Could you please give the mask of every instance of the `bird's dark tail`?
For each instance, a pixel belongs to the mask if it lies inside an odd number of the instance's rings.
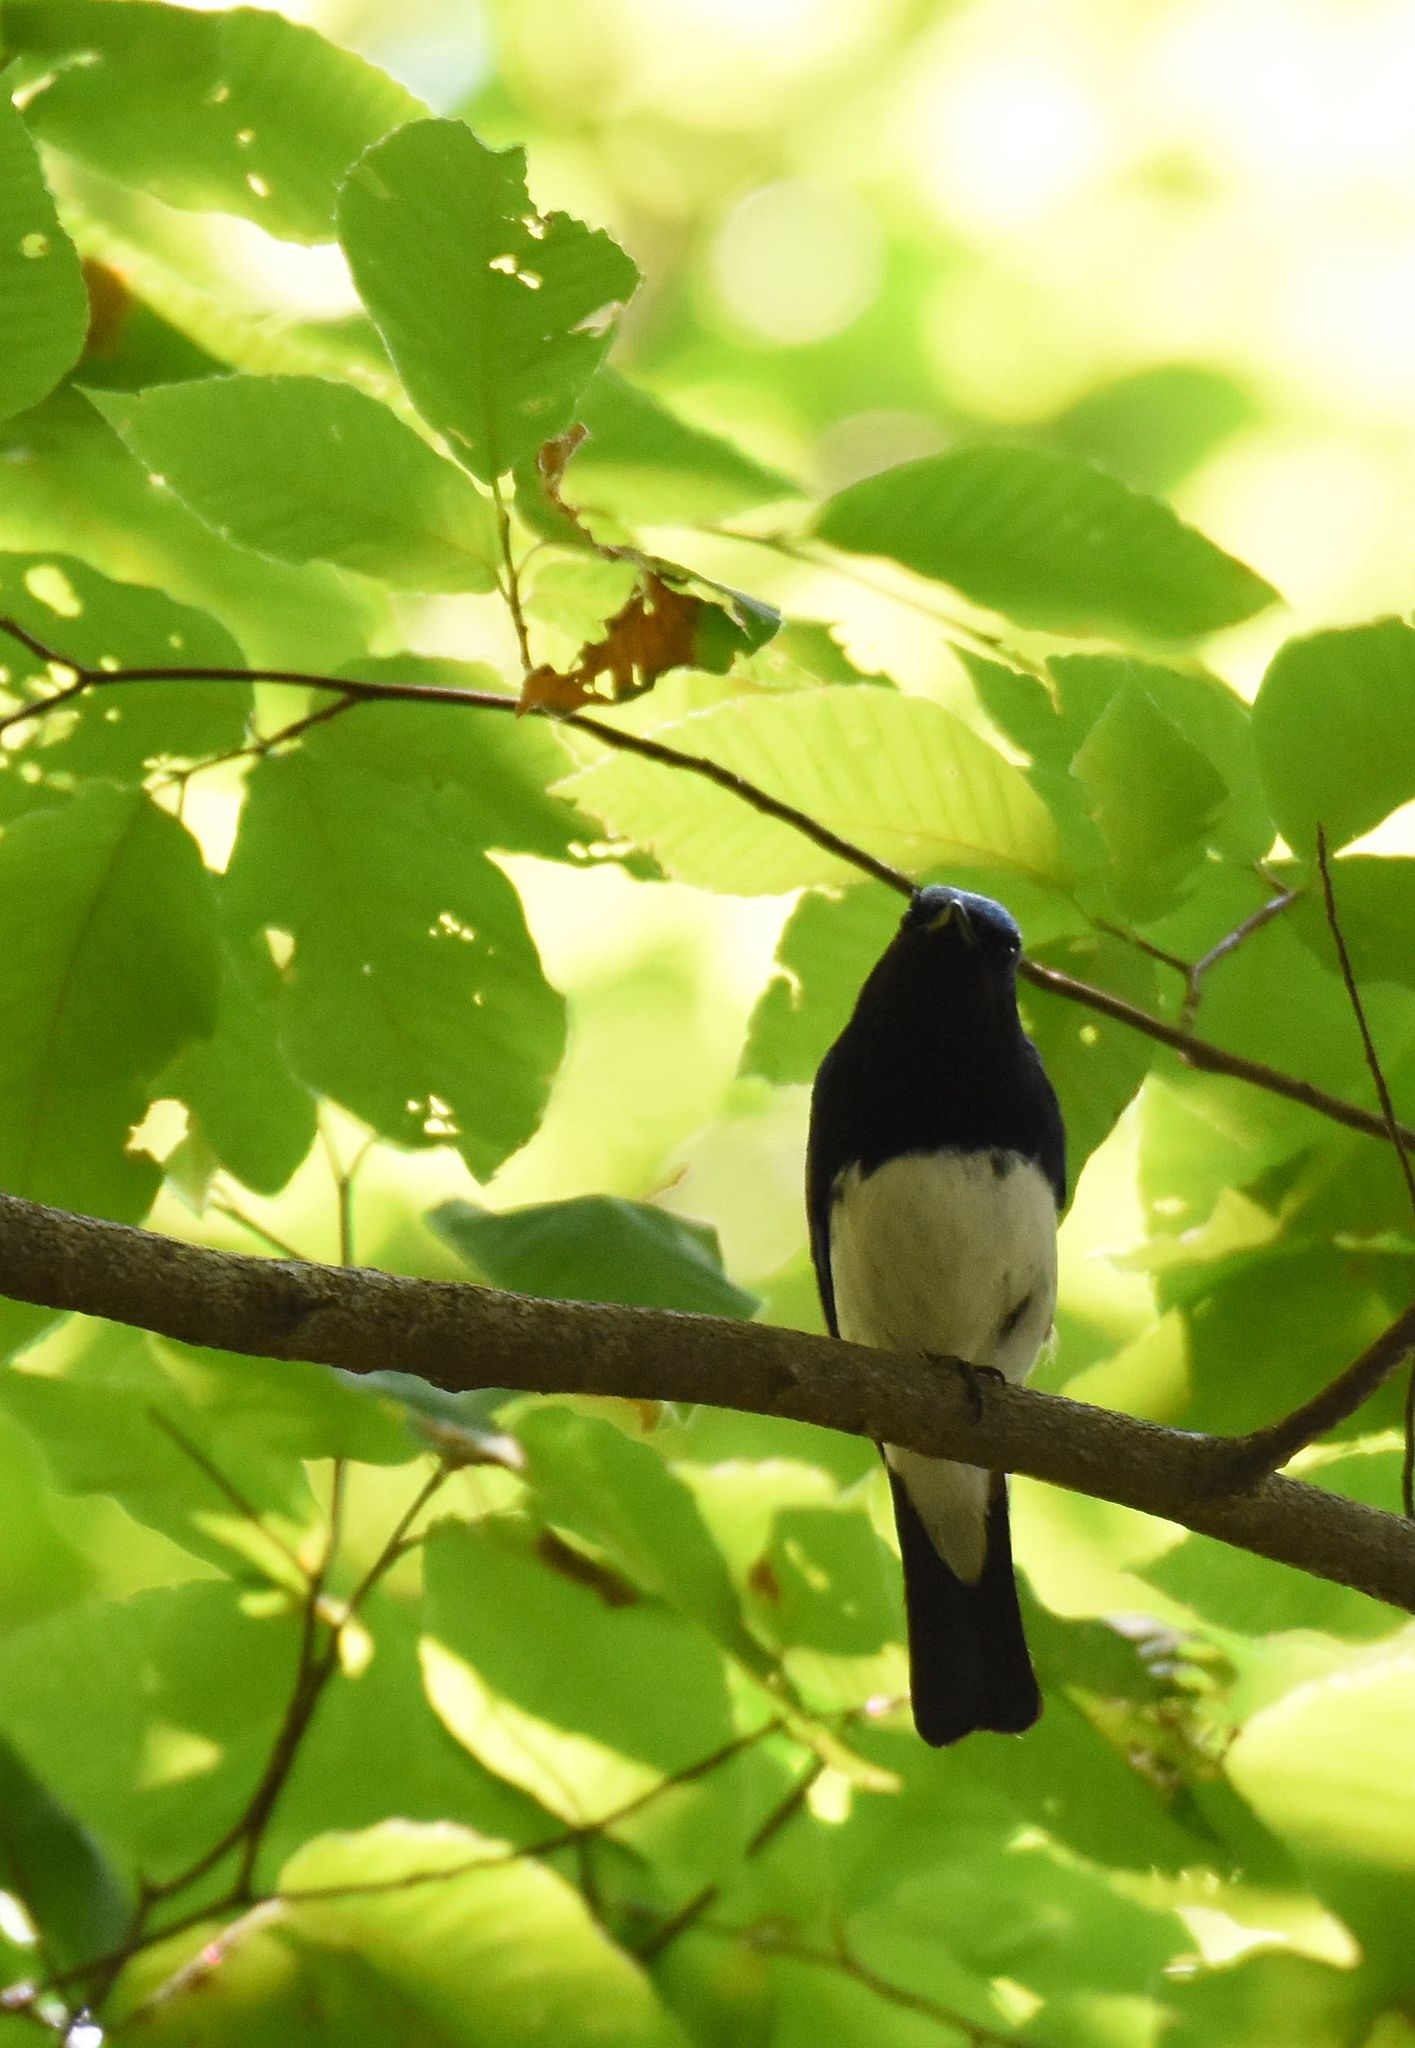
[[[889,1471],[902,1558],[909,1643],[913,1716],[920,1736],[932,1746],[950,1745],[977,1729],[1020,1734],[1037,1720],[1043,1706],[1024,1636],[1012,1564],[1006,1483],[1002,1474],[993,1475],[988,1512],[986,1562],[977,1583],[962,1581],[938,1555],[898,1475]]]

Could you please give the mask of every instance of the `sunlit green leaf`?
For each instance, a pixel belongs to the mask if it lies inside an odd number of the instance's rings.
[[[252,1190],[272,1195],[285,1186],[314,1143],[318,1126],[315,1095],[292,1072],[281,1043],[280,975],[265,941],[256,934],[226,931],[223,921],[220,1014],[213,1034],[189,1044],[159,1079],[160,1093],[187,1104],[193,1132],[212,1158]],[[225,903],[225,890],[218,881],[218,902]]]
[[[1409,1982],[1408,1899],[1415,1854],[1415,1750],[1411,1713],[1412,1664],[1408,1630],[1390,1644],[1373,1648],[1340,1672],[1299,1685],[1251,1717],[1228,1752],[1225,1769],[1271,1830],[1289,1845],[1388,1970],[1393,1967]]]
[[[0,1728],[27,1765],[80,1824],[92,1831],[113,1864],[130,1880],[139,1865],[154,1879],[175,1871],[235,1818],[253,1787],[286,1701],[297,1639],[297,1620],[287,1613],[258,1619],[243,1611],[237,1587],[225,1581],[203,1581],[142,1592],[127,1600],[84,1604],[15,1631],[0,1641]]]
[[[79,359],[88,326],[89,306],[75,246],[60,225],[23,121],[7,98],[0,98],[0,418],[19,412],[38,402]]]
[[[341,190],[338,231],[359,288],[416,407],[477,475],[489,482],[567,426],[576,400],[607,348],[618,306],[632,294],[639,274],[611,238],[562,213],[538,214],[527,194],[522,150],[491,151],[457,121],[412,122],[364,155]]]
[[[224,1426],[222,1416],[209,1410],[210,1369],[205,1387],[181,1366],[180,1355],[163,1356],[145,1335],[99,1324],[60,1371],[13,1368],[0,1382],[0,1401],[40,1445],[57,1484],[67,1492],[110,1494],[133,1516],[221,1569],[246,1570],[252,1560],[264,1575],[282,1570],[271,1528],[287,1539],[313,1522],[314,1508],[305,1473],[282,1439],[290,1430],[278,1416],[273,1441]],[[252,1375],[252,1387],[270,1379],[268,1373]]]
[[[1350,855],[1334,863],[1331,871],[1338,921],[1359,987],[1372,980],[1388,980],[1415,988],[1415,858]],[[1294,872],[1292,882],[1306,885],[1301,899],[1287,914],[1295,930],[1334,973],[1339,967],[1319,881]]]
[[[526,1475],[541,1513],[607,1552],[641,1587],[707,1628],[723,1645],[756,1666],[762,1659],[747,1635],[721,1553],[713,1543],[693,1496],[651,1444],[638,1442],[602,1418],[574,1414],[562,1407],[545,1403],[521,1418],[516,1430],[527,1457]]]
[[[951,584],[968,598],[1028,626],[1066,633],[1129,635],[1158,642],[1192,639],[1249,617],[1273,602],[1277,594],[1262,578],[1180,521],[1168,507],[1077,458],[1031,448],[1002,445],[962,448],[886,470],[850,486],[823,506],[816,524],[822,538],[854,553],[887,555],[919,573]]]
[[[83,557],[110,577],[157,586],[183,605],[199,605],[236,636],[251,661],[281,667],[329,668],[362,648],[385,603],[370,584],[359,585],[322,563],[300,568],[269,562],[212,534],[169,492],[158,490],[85,396],[71,390],[59,390],[38,408],[0,427],[0,456],[7,484],[0,498],[0,545],[17,550],[54,550],[66,558],[81,546]]]
[[[537,1554],[511,1532],[444,1525],[427,1544],[428,1608],[424,1668],[430,1699],[448,1728],[482,1763],[572,1823],[601,1814],[655,1785],[663,1776],[721,1748],[734,1734],[722,1658],[706,1635],[572,1553]]]
[[[1025,1026],[1038,1048],[1060,1103],[1066,1128],[1068,1181],[1073,1194],[1088,1157],[1101,1145],[1149,1072],[1155,1055],[1155,1041],[1080,1004],[1023,981],[1019,986],[1019,1006]],[[1142,953],[1102,934],[1091,933],[1030,947],[1028,956],[1148,1010],[1155,1007],[1157,979],[1154,963]]]
[[[0,1179],[8,1191],[98,1215],[135,1219],[155,1194],[158,1172],[146,1154],[126,1150],[131,1129],[144,1115],[155,1076],[184,1044],[215,1024],[218,974],[209,883],[194,842],[177,822],[144,796],[97,784],[76,800],[18,818],[0,840],[0,953],[7,965],[0,986]]]
[[[1270,665],[1253,706],[1253,733],[1269,800],[1281,830],[1294,851],[1305,858],[1312,853],[1319,824],[1334,848],[1365,832],[1415,794],[1415,628],[1390,617],[1371,624],[1321,632],[1285,643]]]
[[[27,101],[27,118],[39,136],[118,178],[149,187],[170,204],[242,215],[282,237],[311,243],[329,238],[337,183],[358,153],[381,134],[424,111],[419,101],[372,65],[275,13],[241,7],[212,13],[146,0],[12,0],[5,12],[6,44],[38,85]]]
[[[429,2048],[537,2048],[549,2038],[573,2048],[688,2048],[688,2043],[637,1964],[606,1935],[571,1882],[533,1858],[508,1860],[504,1843],[464,1828],[391,1820],[374,1831],[316,1838],[289,1860],[279,1878],[286,1904],[272,1924],[248,1937],[199,1996],[203,2041],[262,2048],[284,2038],[332,2048],[355,2037],[375,2048],[417,2040]],[[164,1999],[142,2030],[166,2048],[191,2040],[191,1999]],[[126,1989],[130,1999],[155,1972],[151,1966],[131,1974]],[[177,1957],[170,1948],[159,1961],[170,1973]]]
[[[239,545],[288,562],[327,561],[414,591],[486,591],[494,585],[496,549],[492,507],[459,469],[440,458],[387,408],[350,386],[315,377],[235,377],[165,385],[133,396],[93,392],[90,397],[133,453],[215,532]]]
[[[1071,762],[1071,773],[1082,785],[1111,858],[1113,890],[1123,910],[1140,917],[1167,906],[1177,886],[1202,858],[1205,838],[1227,789],[1216,771],[1141,687],[1123,686],[1110,699]]]
[[[0,554],[0,607],[58,655],[88,668],[192,665],[241,668],[241,649],[216,620],[154,589],[110,580],[68,554]],[[92,692],[71,709],[24,728],[24,752],[0,755],[0,772],[22,773],[29,762],[45,773],[139,783],[155,763],[189,761],[240,746],[252,708],[252,687],[236,680],[219,684],[151,682]],[[19,701],[49,697],[67,678],[19,642],[0,640],[0,660],[8,674],[4,690]]]
[[[1060,881],[1064,872],[1054,824],[1019,770],[954,716],[928,700],[877,690],[830,687],[808,695],[728,702],[656,731],[657,741],[706,757],[807,812],[812,818],[915,876],[931,868],[996,866],[1037,882]],[[704,887],[747,894],[852,880],[859,871],[839,856],[707,781],[622,753],[610,755],[565,781],[564,791],[615,829],[650,847],[673,875]]]
[[[575,404],[575,418],[589,429],[589,437],[576,454],[563,487],[569,502],[592,510],[604,503],[624,516],[679,523],[689,520],[729,517],[750,507],[797,495],[800,488],[782,474],[758,462],[730,442],[690,424],[649,392],[604,365],[594,375]]]

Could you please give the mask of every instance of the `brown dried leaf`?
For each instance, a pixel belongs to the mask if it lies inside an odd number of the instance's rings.
[[[576,673],[587,681],[607,674],[611,678],[614,701],[647,690],[658,677],[672,668],[695,665],[698,624],[705,606],[703,599],[672,587],[651,570],[619,613],[607,622],[604,637],[582,648]]]

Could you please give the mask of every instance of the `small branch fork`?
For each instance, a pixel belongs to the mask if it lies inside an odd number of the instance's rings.
[[[0,616],[0,631],[69,679],[47,697],[24,704],[0,718],[0,739],[9,728],[43,716],[86,691],[172,681],[242,685],[261,680],[335,693],[335,704],[238,753],[263,753],[362,701],[404,701],[517,715],[521,700],[508,694],[421,683],[394,685],[293,670],[183,666],[148,666],[113,669],[84,668],[44,643],[12,617]],[[1385,1118],[1305,1081],[1206,1041],[1103,989],[1026,958],[1018,971],[1034,986],[1084,1006],[1162,1044],[1199,1071],[1225,1074],[1286,1098],[1362,1134],[1389,1141],[1393,1135]],[[710,759],[575,711],[553,719],[608,747],[707,780],[757,811],[790,827],[835,858],[906,897],[915,890],[912,878],[746,778]],[[1215,948],[1215,956],[1237,944],[1253,925],[1253,920]],[[1415,1147],[1415,1130],[1397,1124],[1398,1142]],[[1208,958],[1192,967],[1174,962],[1197,976],[1211,963]],[[1263,920],[1277,913],[1272,905],[1263,905]]]

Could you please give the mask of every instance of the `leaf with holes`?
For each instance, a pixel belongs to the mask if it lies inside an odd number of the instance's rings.
[[[0,554],[0,609],[65,657],[90,669],[191,664],[206,667],[243,667],[241,648],[215,619],[156,590],[109,579],[78,559],[58,554]],[[71,708],[24,728],[24,750],[0,756],[0,780],[31,762],[46,776],[93,776],[135,784],[160,762],[188,762],[241,745],[253,704],[252,687],[238,679],[221,684],[141,683],[94,691]],[[48,662],[15,642],[0,642],[8,694],[21,700],[53,694],[57,680]]]
[[[606,353],[619,307],[633,293],[639,273],[610,237],[562,213],[539,214],[527,194],[523,150],[491,151],[461,122],[413,122],[366,152],[340,191],[339,233],[357,283],[415,406],[475,474],[489,482],[568,426],[576,398]]]
[[[76,248],[60,225],[23,120],[7,98],[0,96],[0,419],[18,413],[38,402],[71,369],[83,350],[89,319],[89,304]]]
[[[380,135],[425,111],[415,96],[366,61],[325,41],[312,29],[249,6],[211,13],[150,0],[10,0],[4,18],[7,56],[20,59],[18,80],[31,86],[26,118],[38,136],[120,182],[146,187],[174,207],[217,210],[256,221],[274,235],[307,243],[327,240],[331,232],[336,184],[358,153]]]
[[[185,1043],[210,1031],[216,1022],[219,971],[210,884],[194,842],[181,825],[143,795],[99,784],[75,799],[21,816],[0,840],[0,1104],[0,1185],[13,1194],[94,1215],[133,1221],[145,1211],[156,1190],[158,1171],[145,1153],[127,1151],[129,1135],[146,1111],[155,1077]]]
[[[248,930],[274,930],[293,942],[281,1005],[284,1045],[297,1074],[399,1145],[455,1143],[475,1175],[485,1177],[535,1132],[564,1043],[563,1004],[546,983],[514,889],[486,856],[457,785],[429,762],[384,767],[364,754],[365,741],[347,718],[321,727],[293,754],[264,759],[254,771],[228,878],[233,919]]]

